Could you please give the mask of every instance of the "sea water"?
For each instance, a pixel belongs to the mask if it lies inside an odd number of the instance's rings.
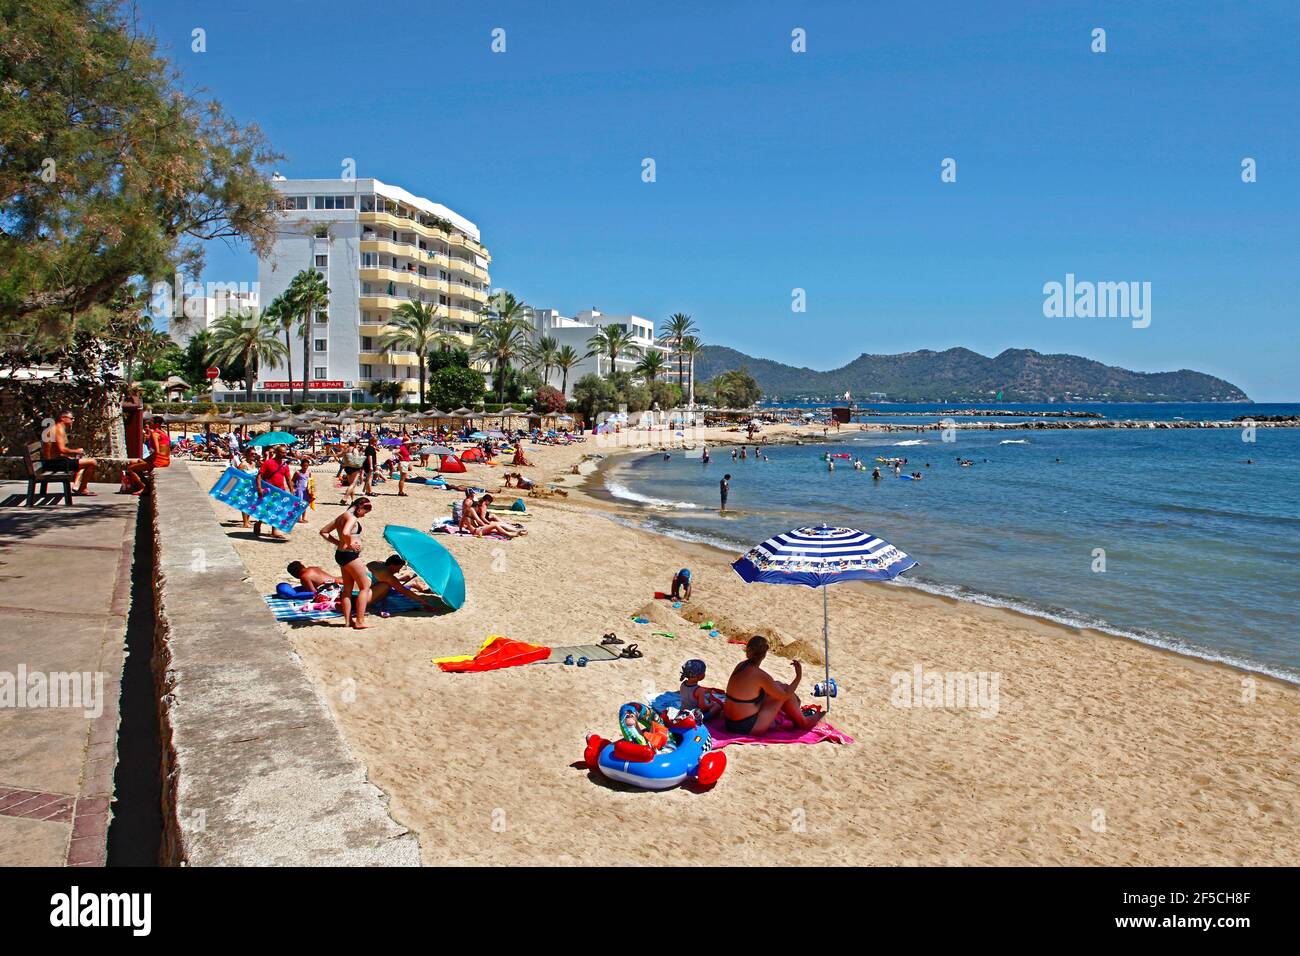
[[[1017,609],[1072,625],[1093,627],[1205,659],[1223,661],[1300,683],[1300,428],[1258,428],[1252,437],[1241,429],[956,430],[951,444],[934,431],[904,430],[937,419],[884,415],[872,418],[899,426],[890,434],[864,433],[849,425],[822,441],[822,426],[807,426],[809,444],[763,446],[763,459],[731,460],[729,446],[713,446],[709,465],[678,452],[634,454],[618,459],[605,474],[607,492],[637,512],[638,523],[651,531],[716,545],[736,554],[782,530],[819,522],[869,529],[920,561],[900,582],[958,598]],[[1300,413],[1300,405],[1171,405],[1083,406],[1119,419],[1198,420]],[[922,472],[922,481],[899,480],[883,463],[879,482],[869,476],[876,457],[908,457],[903,473]],[[845,451],[869,466],[860,472],[842,458],[830,473],[822,455]],[[718,480],[728,471],[732,476],[727,515],[718,513]],[[947,409],[953,406],[905,406],[881,411]]]

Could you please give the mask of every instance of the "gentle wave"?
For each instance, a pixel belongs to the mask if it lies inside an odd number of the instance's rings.
[[[924,440],[906,440],[893,443],[893,446],[910,446],[925,445],[929,443]]]
[[[1246,657],[1240,657],[1191,644],[1176,637],[1152,632],[1122,629],[1102,619],[1075,612],[1041,606],[1027,601],[995,596],[956,585],[947,585],[915,578],[901,577],[887,583],[895,586],[906,587],[964,602],[1010,610],[1072,628],[1086,628],[1197,659],[1224,664],[1300,686],[1300,672],[1283,667],[1267,665]],[[656,522],[639,522],[616,516],[606,515],[616,523],[671,539],[710,546],[731,554],[743,553],[745,548],[723,538],[695,532]]]
[[[605,484],[606,490],[615,498],[653,507],[680,510],[697,510],[700,506],[690,502],[682,501],[675,502],[641,494],[632,490],[620,482],[612,478],[606,477]]]
[[[1086,628],[1176,653],[1180,655],[1223,664],[1300,685],[1300,673],[1285,667],[1267,665],[1247,657],[1240,657],[1192,644],[1170,635],[1119,628],[1102,619],[1060,609],[1049,609],[1030,602],[994,596],[956,585],[946,585],[914,578],[899,577],[888,583],[966,602],[1010,610],[1073,628]]]
[[[1000,445],[1015,444],[1027,444],[1031,443],[1027,440],[1003,440],[999,442]]]

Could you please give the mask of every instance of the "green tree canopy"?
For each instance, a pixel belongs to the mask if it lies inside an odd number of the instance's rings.
[[[436,371],[430,376],[428,384],[428,399],[436,407],[445,412],[464,406],[471,406],[483,400],[486,384],[483,374],[476,370],[456,365],[442,368]]]
[[[184,91],[174,67],[157,53],[155,41],[137,30],[124,0],[0,0],[0,275],[0,330],[33,333],[61,343],[78,327],[97,327],[106,320],[103,311],[126,287],[171,279],[178,269],[196,275],[202,261],[202,242],[211,239],[244,239],[260,252],[270,247],[273,222],[269,164],[276,159],[257,127],[237,125],[216,103],[202,103]]]

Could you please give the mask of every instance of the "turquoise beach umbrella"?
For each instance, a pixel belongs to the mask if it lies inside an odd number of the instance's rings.
[[[296,437],[289,433],[281,431],[274,431],[263,435],[259,435],[247,444],[252,447],[264,447],[280,445],[289,445],[293,444],[297,441]]]

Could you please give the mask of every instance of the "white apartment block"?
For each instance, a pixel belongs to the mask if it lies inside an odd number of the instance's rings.
[[[265,308],[303,269],[316,269],[326,277],[330,289],[328,309],[314,316],[308,342],[311,399],[324,402],[370,401],[369,386],[382,379],[402,382],[407,403],[418,401],[418,358],[412,351],[383,351],[379,344],[396,310],[407,300],[437,304],[439,317],[468,345],[488,293],[490,256],[474,223],[445,206],[374,179],[275,179],[272,184],[280,197],[276,240],[269,254],[259,260],[258,275],[261,304]],[[290,371],[283,367],[262,369],[254,387],[256,402],[285,402],[292,383],[295,401],[300,400],[303,362],[302,342],[295,328]]]
[[[594,309],[580,311],[572,317],[563,316],[553,308],[532,308],[534,342],[545,336],[555,339],[559,347],[567,345],[583,356],[591,349],[587,342],[601,327],[611,324],[619,325],[632,336],[635,350],[617,359],[616,370],[630,373],[645,351],[659,351],[668,356],[672,350],[656,341],[653,321],[639,316],[607,314]],[[606,376],[610,373],[608,356],[591,355],[583,358],[568,374],[566,398],[571,398],[574,384],[588,373]],[[559,389],[563,379],[562,372],[552,370],[548,383]]]
[[[185,296],[180,303],[178,315],[174,315],[169,319],[168,334],[172,341],[184,348],[197,333],[209,330],[218,319],[228,314],[247,315],[261,307],[256,288],[232,289],[215,288],[218,284],[214,283],[212,288],[204,295]]]

